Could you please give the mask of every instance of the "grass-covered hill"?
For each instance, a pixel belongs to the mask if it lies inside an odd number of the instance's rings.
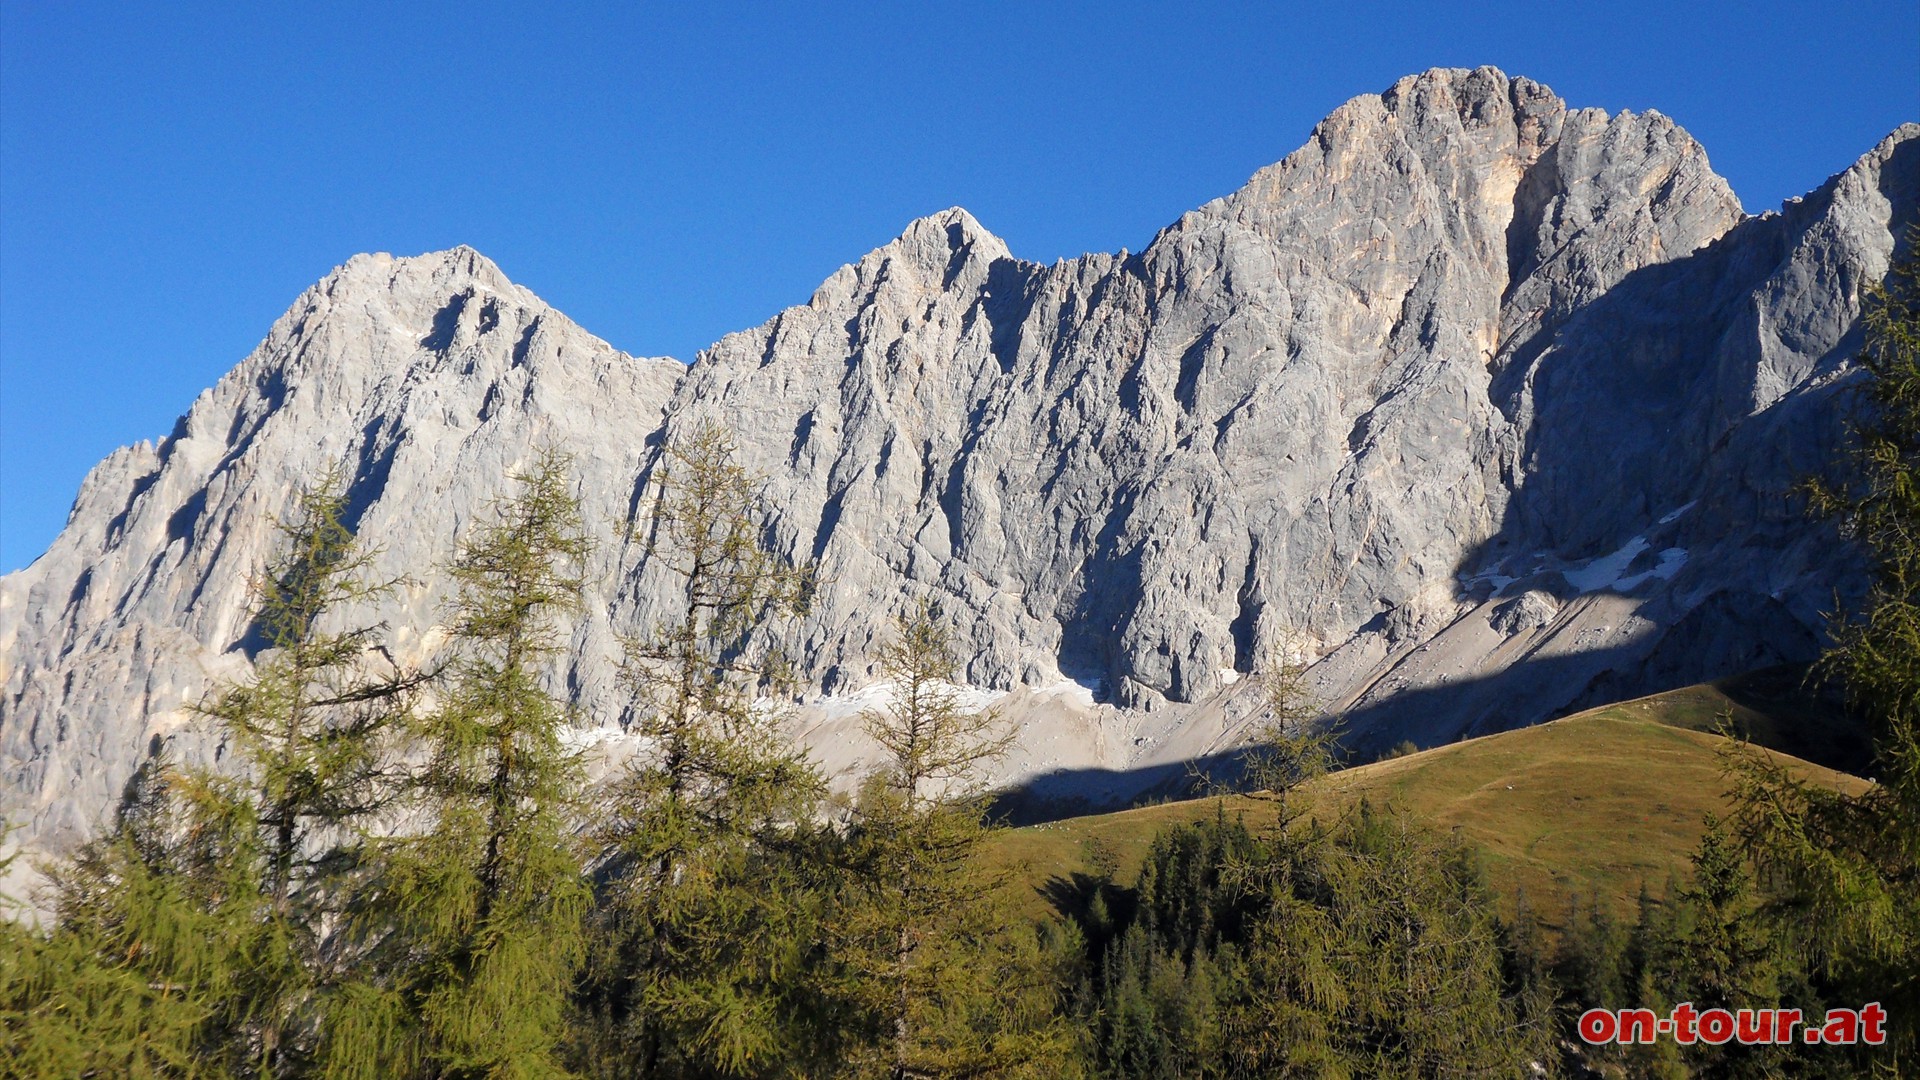
[[[1454,830],[1484,853],[1485,867],[1509,915],[1521,894],[1550,927],[1568,895],[1599,895],[1627,916],[1644,881],[1658,896],[1671,873],[1685,874],[1708,813],[1726,811],[1720,752],[1730,741],[1715,731],[1724,716],[1746,736],[1819,781],[1854,793],[1866,789],[1868,781],[1829,765],[1862,768],[1864,739],[1835,707],[1799,690],[1798,673],[1766,672],[1606,706],[1542,725],[1478,738],[1336,772],[1314,783],[1310,796],[1326,813],[1364,798],[1396,804],[1436,827]],[[1049,882],[1071,882],[1108,863],[1121,883],[1131,882],[1155,835],[1167,827],[1220,813],[1257,826],[1272,820],[1273,805],[1251,796],[1180,801],[1008,830],[997,835],[991,857],[1002,866],[1016,867],[1033,882],[1031,911],[1046,913]]]

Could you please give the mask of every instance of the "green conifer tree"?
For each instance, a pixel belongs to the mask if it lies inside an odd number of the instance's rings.
[[[191,828],[206,837],[224,836],[233,873],[257,879],[263,907],[254,915],[259,940],[249,949],[238,993],[246,1019],[242,1028],[263,1076],[275,1075],[311,1060],[319,1026],[319,993],[339,976],[323,946],[325,929],[337,915],[352,861],[354,831],[382,809],[392,792],[389,755],[392,732],[408,717],[415,692],[431,675],[399,668],[375,643],[376,626],[334,629],[328,623],[344,608],[386,595],[401,582],[371,579],[373,557],[346,525],[347,497],[344,473],[335,468],[297,494],[295,510],[280,526],[280,551],[256,582],[255,627],[264,646],[249,678],[210,697],[198,710],[218,723],[234,742],[245,771],[238,777],[196,772],[177,779]]]
[[[791,688],[785,663],[772,632],[779,618],[804,610],[814,584],[809,568],[792,566],[765,546],[757,479],[739,464],[729,435],[711,424],[668,451],[654,473],[655,495],[647,540],[648,559],[678,578],[680,607],[675,617],[627,642],[626,674],[636,694],[633,733],[645,744],[610,786],[598,827],[609,881],[582,1000],[584,1029],[576,1054],[591,1073],[627,1077],[769,1075],[792,1070],[828,1051],[820,1029],[809,1020],[819,998],[809,993],[822,892],[812,845],[821,840],[819,807],[826,790],[817,772],[786,738],[783,710],[769,704]]]
[[[557,1059],[568,998],[582,953],[583,923],[590,896],[575,831],[582,780],[579,758],[561,739],[570,711],[543,685],[542,668],[561,648],[561,618],[579,609],[582,568],[589,552],[565,454],[546,448],[517,480],[518,489],[463,546],[448,570],[457,590],[449,611],[454,648],[441,698],[415,725],[425,761],[414,790],[420,826],[380,844],[378,872],[357,910],[356,939],[367,943],[370,978],[351,986],[331,1020],[327,1074],[344,1077],[544,1077],[562,1074]]]
[[[1307,803],[1297,795],[1304,786],[1333,769],[1339,761],[1338,721],[1324,718],[1308,683],[1302,644],[1293,633],[1285,633],[1268,651],[1267,670],[1262,674],[1265,710],[1242,747],[1242,774],[1239,787],[1252,797],[1276,803],[1274,830],[1283,833],[1306,813]]]
[[[1164,831],[1155,837],[1140,871],[1128,917],[1117,935],[1087,926],[1088,944],[1096,951],[1090,1001],[1081,1002],[1099,1075],[1160,1080],[1227,1075],[1228,1055],[1221,1026],[1227,1005],[1239,995],[1244,977],[1243,950],[1254,922],[1261,917],[1261,903],[1236,870],[1255,860],[1259,843],[1240,820],[1228,820],[1221,804],[1213,819]]]
[[[1006,751],[1014,737],[993,713],[963,708],[950,681],[958,664],[947,633],[923,605],[881,652],[881,669],[892,684],[891,705],[864,717],[866,732],[881,748],[881,763],[860,791],[849,841],[849,901],[838,914],[835,934],[864,1037],[849,1053],[848,1074],[902,1080],[943,1078],[1057,1076],[1071,1056],[1071,1035],[1058,1018],[1055,962],[1009,906],[1008,880],[983,870],[977,856],[990,831],[979,769]]]
[[[162,756],[138,771],[116,828],[56,873],[60,924],[36,954],[64,974],[41,985],[50,998],[33,1011],[40,1022],[74,1024],[67,1042],[93,1060],[135,1073],[293,1075],[311,1061],[332,960],[321,945],[325,924],[338,910],[340,841],[357,819],[379,806],[382,738],[423,678],[369,658],[375,628],[336,630],[328,626],[345,604],[379,596],[388,586],[367,580],[371,558],[344,523],[345,477],[332,470],[297,494],[293,512],[278,525],[282,542],[255,586],[255,624],[264,647],[249,677],[210,696],[199,708],[232,741],[241,768],[229,774],[175,768]]]
[[[72,863],[54,869],[60,915],[50,934],[8,922],[0,942],[0,1071],[25,1078],[220,1078],[235,1075],[226,1053],[225,999],[231,993],[236,942],[228,934],[245,923],[222,910],[209,911],[184,880],[150,865],[137,837],[144,829],[136,802],[113,833],[86,846]]]
[[[1510,1073],[1553,1059],[1547,1028],[1505,995],[1496,923],[1483,879],[1466,849],[1431,837],[1401,812],[1376,810],[1364,802],[1328,829],[1272,839],[1260,883],[1266,907],[1248,942],[1246,985],[1224,1019],[1230,1058],[1243,1075],[1283,1076],[1418,1077]]]
[[[1681,961],[1673,993],[1694,1002],[1698,1008],[1760,1006],[1778,1000],[1778,974],[1770,928],[1759,918],[1758,903],[1744,853],[1714,815],[1709,814],[1701,844],[1692,857],[1693,880],[1678,892],[1679,910],[1685,914],[1674,944]]]
[[[1681,930],[1675,911],[1682,888],[1677,874],[1670,874],[1665,887],[1664,900],[1656,901],[1643,881],[1638,895],[1636,921],[1628,939],[1627,960],[1631,978],[1630,1005],[1664,1015],[1681,1000],[1670,995],[1680,978],[1678,940]],[[1608,1055],[1625,1061],[1630,1075],[1644,1076],[1658,1080],[1684,1080],[1689,1075],[1681,1059],[1681,1047],[1672,1038],[1622,1047]]]
[[[1629,994],[1628,933],[1615,921],[1603,897],[1596,893],[1588,896],[1583,904],[1577,897],[1570,897],[1567,922],[1561,939],[1556,974],[1568,993],[1567,1004],[1575,1012],[1596,1006],[1617,1009],[1638,1005]]]

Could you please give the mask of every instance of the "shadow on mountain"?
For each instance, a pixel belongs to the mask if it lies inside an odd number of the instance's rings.
[[[1341,724],[1341,745],[1347,766],[1366,764],[1389,755],[1403,740],[1420,749],[1530,726],[1633,697],[1697,686],[1702,680],[1688,678],[1655,647],[1650,663],[1640,647],[1626,647],[1522,662],[1496,676],[1404,691],[1389,699],[1348,713]],[[1733,702],[1732,728],[1756,743],[1831,768],[1864,776],[1872,759],[1866,723],[1848,713],[1830,689],[1807,683],[1805,665],[1772,663],[1717,683],[1712,688]],[[996,794],[990,816],[1009,825],[1030,825],[1196,797],[1221,787],[1232,787],[1244,772],[1245,751],[1234,748],[1187,760],[1129,769],[1067,769],[1045,773]],[[1696,698],[1672,702],[1660,719],[1696,730],[1716,730],[1726,702],[1705,691]],[[1432,716],[1471,716],[1468,727],[1435,739]],[[1624,685],[1653,682],[1635,695],[1623,692]]]
[[[1612,675],[1610,664],[1640,657],[1638,648],[1620,648],[1520,662],[1495,676],[1406,690],[1343,715],[1338,739],[1348,764],[1370,763],[1404,739],[1423,749],[1473,735],[1490,734],[1556,718],[1605,702]],[[998,793],[990,806],[992,817],[1010,824],[1026,825],[1192,797],[1218,785],[1233,785],[1244,771],[1245,750],[1231,748],[1195,758],[1128,769],[1083,768],[1043,773]],[[1436,737],[1433,717],[1467,717],[1466,727]],[[1543,700],[1557,700],[1557,705],[1541,707]]]
[[[1800,250],[1810,231],[1828,228],[1840,176],[1780,212],[1745,220],[1714,242],[1692,253],[1631,272],[1605,293],[1507,349],[1488,393],[1510,420],[1530,415],[1511,496],[1497,533],[1464,557],[1459,574],[1526,578],[1546,555],[1570,561],[1597,559],[1642,536],[1650,543],[1626,572],[1651,570],[1664,545],[1699,554],[1730,538],[1779,541],[1778,551],[1816,529],[1794,492],[1810,477],[1827,473],[1841,456],[1851,404],[1835,397],[1854,381],[1830,379],[1861,347],[1861,331],[1849,300],[1873,283],[1846,259],[1816,260]],[[1920,216],[1920,138],[1896,146],[1880,172],[1880,190],[1891,203],[1891,232],[1900,239]],[[1721,564],[1714,571],[1723,582],[1743,573],[1767,594],[1766,569]],[[1798,302],[1815,295],[1834,300],[1815,311]]]
[[[1560,604],[1598,591],[1643,597],[1638,613],[1654,630],[1608,647],[1520,660],[1492,675],[1406,690],[1346,714],[1345,743],[1350,761],[1370,761],[1404,740],[1420,747],[1537,724],[1608,703],[1812,660],[1824,646],[1821,612],[1846,608],[1864,583],[1863,562],[1834,558],[1835,528],[1808,517],[1797,492],[1808,478],[1826,474],[1844,457],[1851,379],[1834,377],[1860,347],[1861,331],[1847,304],[1831,305],[1827,325],[1808,312],[1771,310],[1810,290],[1848,298],[1871,284],[1845,261],[1811,268],[1794,260],[1803,240],[1831,211],[1838,178],[1777,214],[1747,220],[1699,251],[1632,272],[1600,296],[1510,348],[1489,389],[1496,408],[1527,427],[1510,496],[1495,534],[1468,551],[1457,568],[1458,599],[1473,602],[1500,596],[1542,591]],[[995,815],[1022,825],[1179,798],[1240,769],[1240,755],[1229,750],[1198,759],[1122,770],[1072,769],[1038,775],[998,795]],[[1896,236],[1919,217],[1920,140],[1909,140],[1887,160],[1880,185],[1892,202]],[[1786,753],[1851,771],[1861,768],[1860,741],[1829,726],[1799,729]],[[1082,609],[1063,635],[1062,654],[1098,656],[1100,643],[1080,628],[1114,624]],[[1796,353],[1782,348],[1776,322],[1794,320]],[[1130,568],[1118,559],[1101,565],[1124,583]]]
[[[1699,252],[1630,273],[1608,292],[1518,346],[1489,389],[1494,404],[1512,419],[1533,408],[1520,457],[1524,483],[1516,483],[1498,531],[1463,559],[1460,573],[1527,578],[1545,554],[1574,562],[1607,556],[1678,508],[1697,501],[1701,511],[1675,523],[1671,539],[1699,542],[1762,521],[1803,520],[1785,504],[1795,484],[1830,461],[1834,430],[1825,393],[1792,394],[1749,416],[1763,357],[1753,295],[1789,259],[1795,241],[1831,200],[1831,184],[1784,217],[1749,220]],[[1830,372],[1858,347],[1858,330],[1852,329],[1815,361],[1814,375]],[[1802,423],[1788,426],[1768,413],[1789,413]],[[1755,443],[1762,430],[1776,438],[1769,446]],[[1741,490],[1742,479],[1760,482]]]
[[[1730,726],[1738,734],[1764,747],[1856,776],[1871,777],[1876,771],[1872,721],[1847,707],[1839,685],[1819,680],[1806,665],[1783,665],[1719,680],[1713,687],[1732,701],[1736,709]]]
[[[1800,493],[1810,477],[1829,476],[1844,458],[1854,378],[1838,377],[1863,340],[1851,298],[1873,285],[1850,260],[1810,258],[1804,245],[1810,233],[1832,228],[1837,177],[1779,213],[1746,220],[1699,251],[1634,271],[1597,298],[1507,349],[1488,393],[1505,416],[1528,425],[1497,532],[1464,555],[1457,569],[1458,598],[1469,603],[1539,592],[1561,605],[1581,594],[1616,592],[1642,598],[1637,614],[1660,628],[1638,652],[1595,665],[1518,663],[1493,680],[1383,704],[1378,730],[1419,740],[1418,713],[1463,708],[1471,734],[1502,730],[1614,701],[1814,659],[1825,645],[1824,612],[1849,610],[1865,585],[1864,559],[1847,555],[1834,525],[1811,518]],[[1920,139],[1896,146],[1881,172],[1880,189],[1892,203],[1892,230],[1899,237],[1920,217]],[[1787,749],[1795,755],[1858,769],[1858,747],[1832,731],[1833,742],[1805,741]],[[1810,309],[1809,296],[1835,301]]]

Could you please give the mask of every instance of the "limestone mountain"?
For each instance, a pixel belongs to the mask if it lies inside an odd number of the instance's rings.
[[[588,608],[556,679],[602,731],[617,731],[629,707],[616,677],[617,633],[671,615],[672,591],[635,534],[658,453],[709,421],[727,426],[767,485],[772,542],[823,569],[827,586],[792,638],[814,691],[794,734],[837,768],[858,759],[857,720],[891,616],[929,598],[954,623],[970,683],[1023,727],[1005,774],[1064,794],[1111,795],[1230,744],[1252,704],[1265,644],[1286,635],[1310,651],[1314,687],[1361,745],[1436,741],[1536,722],[1578,707],[1813,654],[1834,593],[1857,587],[1857,564],[1788,497],[1798,480],[1828,465],[1843,430],[1862,288],[1879,279],[1920,206],[1920,125],[1906,125],[1816,191],[1776,212],[1749,218],[1695,141],[1665,116],[1572,109],[1540,84],[1484,69],[1430,71],[1341,106],[1290,156],[1164,229],[1144,251],[1029,264],[961,209],[934,214],[826,280],[807,303],[718,342],[690,364],[627,357],[589,335],[465,248],[411,259],[359,255],[303,295],[253,354],[198,400],[167,440],[117,451],[92,472],[48,554],[0,582],[0,805],[54,847],[91,829],[156,736],[211,754],[183,705],[248,662],[247,586],[292,489],[334,459],[349,462],[356,521],[390,570],[425,578],[535,444],[557,443],[581,456],[583,500],[599,541]],[[381,610],[399,654],[431,653],[437,595],[424,583]]]
[[[637,359],[619,353],[505,278],[491,262],[467,248],[415,258],[358,255],[303,294],[250,356],[197,399],[166,440],[119,449],[88,475],[63,533],[40,560],[0,581],[0,660],[6,680],[0,742],[5,809],[33,808],[30,830],[56,841],[87,832],[156,739],[185,735],[184,753],[204,752],[189,708],[214,682],[243,672],[253,647],[249,590],[294,490],[338,461],[352,473],[352,523],[381,551],[378,576],[426,578],[533,445],[552,441],[581,455],[585,497],[601,507],[625,499],[684,367],[675,361]],[[350,614],[389,622],[393,651],[420,660],[435,646],[435,591],[416,584],[381,612]],[[596,566],[594,614],[576,633],[583,653],[612,655],[604,614],[614,587],[611,564]]]

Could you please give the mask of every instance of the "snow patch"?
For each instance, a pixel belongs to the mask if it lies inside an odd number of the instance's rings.
[[[852,718],[868,712],[883,712],[892,705],[897,687],[891,680],[880,680],[850,694],[823,696],[806,701],[806,707],[824,721]],[[941,686],[952,695],[956,706],[964,712],[978,712],[992,707],[1007,696],[1005,692],[963,684],[941,682]]]
[[[1649,547],[1644,536],[1635,536],[1613,553],[1593,560],[1579,568],[1563,570],[1562,574],[1569,583],[1582,594],[1605,590],[1628,591],[1653,578],[1670,581],[1685,565],[1690,554],[1682,548],[1667,548],[1658,553],[1658,562],[1653,568],[1636,574],[1627,574],[1625,569]],[[1684,506],[1674,516],[1686,511]]]
[[[1473,575],[1462,575],[1458,578],[1462,587],[1469,590],[1483,584],[1492,584],[1491,598],[1499,598],[1506,588],[1516,582],[1519,578],[1489,570]]]
[[[1632,589],[1650,578],[1658,578],[1662,580],[1671,580],[1686,564],[1689,554],[1686,550],[1679,548],[1668,548],[1659,552],[1659,561],[1656,566],[1644,572],[1620,579],[1615,586],[1622,591]]]
[[[1697,504],[1697,500],[1687,503],[1675,509],[1659,519],[1657,524],[1662,525],[1670,524],[1686,514]]]
[[[1635,536],[1614,553],[1594,559],[1581,568],[1562,571],[1564,577],[1574,588],[1583,593],[1594,592],[1614,586],[1621,578],[1626,568],[1648,545],[1644,536]]]
[[[572,752],[598,753],[621,747],[636,750],[650,743],[645,737],[609,726],[577,727],[561,727],[556,735],[562,746]]]
[[[1069,677],[1033,691],[1036,697],[1045,699],[1058,698],[1089,709],[1094,706],[1098,696],[1104,688],[1104,680],[1095,678],[1085,679],[1076,679]]]

